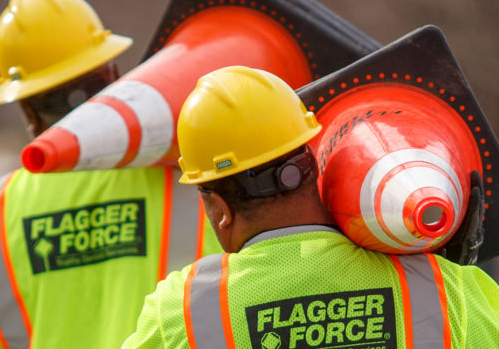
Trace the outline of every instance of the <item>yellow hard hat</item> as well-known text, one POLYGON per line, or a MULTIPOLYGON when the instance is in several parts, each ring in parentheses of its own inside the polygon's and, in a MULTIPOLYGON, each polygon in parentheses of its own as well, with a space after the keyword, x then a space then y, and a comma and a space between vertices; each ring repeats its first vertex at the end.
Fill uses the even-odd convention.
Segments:
POLYGON ((321 128, 312 112, 308 112, 296 93, 282 80, 276 76, 265 71, 239 66, 233 66, 217 70, 200 78, 195 89, 189 96, 183 106, 179 116, 177 134, 181 156, 179 162, 183 174, 180 183, 201 183, 225 177, 265 163, 287 153, 304 144, 319 132, 321 128))
POLYGON ((97 15, 90 5, 82 0, 12 0, 0 16, 0 103, 15 101, 45 91, 90 71, 110 60, 128 48, 133 41, 129 38, 116 35, 105 29, 97 15))

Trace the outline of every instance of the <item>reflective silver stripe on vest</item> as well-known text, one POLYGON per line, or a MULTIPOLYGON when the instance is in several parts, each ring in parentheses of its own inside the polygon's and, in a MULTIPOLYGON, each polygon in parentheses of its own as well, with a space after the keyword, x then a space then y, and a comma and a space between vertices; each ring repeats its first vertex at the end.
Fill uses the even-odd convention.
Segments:
POLYGON ((254 236, 250 240, 246 241, 242 248, 245 248, 254 244, 258 242, 263 241, 269 239, 291 235, 309 232, 328 231, 340 234, 343 234, 338 231, 328 226, 320 225, 302 225, 296 226, 286 227, 278 229, 273 230, 265 231, 254 236))
POLYGON ((11 174, 9 173, 6 174, 1 176, 0 177, 0 193, 3 188, 4 184, 8 178, 9 178, 11 174))
MULTIPOLYGON (((6 341, 11 349, 23 348, 28 348, 29 344, 29 334, 28 334, 23 321, 21 309, 19 307, 14 296, 13 290, 8 276, 7 267, 5 263, 5 257, 2 252, 4 250, 0 248, 0 329, 3 334, 6 341)), ((5 214, 4 207, 0 206, 0 224, 4 224, 2 220, 5 214)), ((0 194, 3 189, 4 188, 0 188, 0 194)), ((2 242, 0 239, 0 245, 2 242)))
POLYGON ((173 190, 171 218, 170 237, 167 261, 167 272, 178 270, 191 263, 195 260, 197 243, 198 227, 199 193, 194 185, 179 184, 178 180, 182 174, 180 169, 173 168, 173 190))
POLYGON ((196 275, 192 278, 190 300, 192 325, 195 341, 198 348, 215 348, 219 349, 226 348, 226 343, 222 321, 220 298, 220 281, 222 274, 222 253, 205 257, 198 261, 196 275))
POLYGON ((414 349, 444 349, 443 316, 440 302, 438 286, 434 276, 434 272, 426 254, 417 254, 413 255, 399 256, 399 260, 405 272, 410 295, 412 318, 414 349))

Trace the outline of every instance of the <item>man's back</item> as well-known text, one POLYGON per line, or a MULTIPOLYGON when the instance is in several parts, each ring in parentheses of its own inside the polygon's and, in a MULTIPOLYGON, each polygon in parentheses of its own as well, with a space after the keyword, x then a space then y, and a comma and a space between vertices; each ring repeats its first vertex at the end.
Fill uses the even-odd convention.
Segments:
POLYGON ((323 226, 299 226, 261 233, 248 241, 239 253, 206 257, 179 273, 172 273, 166 281, 160 283, 154 295, 148 297, 139 324, 139 331, 125 343, 124 348, 183 347, 224 347, 252 348, 447 348, 492 348, 499 344, 499 288, 487 275, 475 267, 462 267, 430 254, 422 254, 407 256, 388 256, 359 248, 339 233, 319 230, 332 230, 323 226))
POLYGON ((170 168, 150 167, 146 168, 76 172, 56 174, 32 174, 24 170, 17 170, 6 183, 0 204, 0 286, 0 348, 26 348, 29 342, 31 348, 117 348, 134 329, 145 296, 154 290, 157 281, 165 276, 166 272, 195 259, 198 246, 195 232, 198 227, 198 195, 194 188, 192 192, 178 191, 175 178, 179 171, 170 168))

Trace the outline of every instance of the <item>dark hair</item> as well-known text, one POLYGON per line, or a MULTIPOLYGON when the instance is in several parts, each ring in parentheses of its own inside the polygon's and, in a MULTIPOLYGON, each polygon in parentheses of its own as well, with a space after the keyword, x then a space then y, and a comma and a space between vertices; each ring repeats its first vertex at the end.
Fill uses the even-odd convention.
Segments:
MULTIPOLYGON (((311 183, 315 185, 315 181, 317 177, 317 171, 315 165, 312 170, 306 175, 298 188, 289 191, 285 191, 266 197, 255 197, 251 196, 243 185, 239 181, 236 177, 239 173, 223 178, 208 182, 202 184, 202 188, 215 192, 222 196, 232 209, 240 213, 248 212, 257 206, 265 204, 269 204, 278 199, 282 198, 311 183)), ((266 163, 250 169, 250 171, 257 174, 266 170, 272 167, 276 167, 284 163, 291 158, 306 151, 305 145, 296 149, 266 163)))

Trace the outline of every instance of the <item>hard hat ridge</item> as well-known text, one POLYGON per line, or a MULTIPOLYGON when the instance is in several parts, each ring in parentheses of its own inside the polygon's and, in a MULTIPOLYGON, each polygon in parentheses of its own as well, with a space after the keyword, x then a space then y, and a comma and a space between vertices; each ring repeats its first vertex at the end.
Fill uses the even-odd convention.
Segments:
POLYGON ((215 96, 220 100, 224 102, 228 107, 232 108, 236 107, 237 103, 233 95, 227 88, 222 81, 216 77, 212 76, 205 76, 198 81, 196 88, 203 90, 208 94, 215 96))

